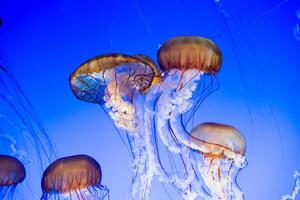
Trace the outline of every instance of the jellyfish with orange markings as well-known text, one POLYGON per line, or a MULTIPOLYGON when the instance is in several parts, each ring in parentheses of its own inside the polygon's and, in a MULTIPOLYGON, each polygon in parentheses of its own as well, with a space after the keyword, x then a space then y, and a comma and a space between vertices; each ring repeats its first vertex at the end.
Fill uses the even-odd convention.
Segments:
MULTIPOLYGON (((164 180, 170 179, 172 183, 179 189, 180 193, 184 199, 208 199, 211 197, 204 188, 204 184, 197 175, 191 156, 191 149, 197 149, 202 148, 192 144, 189 140, 189 132, 187 129, 187 125, 197 109, 208 95, 218 89, 220 83, 214 78, 220 69, 222 62, 222 55, 220 49, 210 40, 206 38, 194 36, 179 36, 171 39, 165 42, 160 48, 157 55, 158 59, 158 63, 163 73, 161 81, 157 84, 147 93, 146 102, 148 109, 154 111, 153 119, 155 126, 155 131, 168 151, 180 159, 181 175, 177 172, 176 176, 168 177, 164 180)), ((178 169, 177 165, 169 167, 178 169)), ((175 174, 172 171, 166 174, 175 174)), ((163 164, 163 168, 166 168, 163 164)))
POLYGON ((6 200, 10 200, 14 199, 17 185, 19 184, 25 179, 26 173, 24 165, 17 159, 11 156, 5 155, 0 155, 0 199, 6 200))
POLYGON ((132 158, 132 169, 133 173, 131 182, 132 186, 132 190, 130 193, 130 199, 144 199, 148 194, 148 188, 152 179, 156 166, 154 160, 154 148, 152 135, 151 131, 144 122, 144 109, 145 95, 160 79, 160 73, 156 65, 149 57, 140 54, 136 55, 116 54, 105 54, 93 58, 80 65, 73 73, 70 78, 70 83, 73 93, 79 100, 99 104, 108 115, 118 129, 126 132, 125 136, 129 143, 129 147, 132 158))
POLYGON ((100 200, 109 199, 109 191, 107 187, 101 184, 102 174, 101 168, 98 162, 93 158, 89 156, 85 155, 77 155, 73 156, 65 157, 59 159, 50 164, 44 172, 41 183, 43 194, 41 200, 61 199, 66 200, 100 200))
POLYGON ((197 167, 213 199, 218 199, 227 200, 232 199, 239 200, 244 199, 244 196, 236 181, 237 176, 240 170, 246 166, 246 161, 239 159, 245 155, 246 145, 244 137, 237 129, 229 125, 209 122, 211 123, 202 123, 192 129, 190 133, 190 141, 197 146, 201 146, 202 151, 195 150, 195 154, 200 154, 200 158, 197 159, 197 167), (227 150, 227 154, 223 153, 227 150), (229 152, 231 152, 228 158, 229 152))
POLYGON ((156 104, 157 118, 157 130, 163 142, 169 147, 170 151, 177 153, 182 151, 181 146, 192 147, 188 139, 188 132, 186 129, 186 125, 198 107, 209 94, 218 89, 219 85, 214 77, 219 70, 222 62, 222 55, 220 49, 210 40, 205 38, 193 36, 182 36, 173 38, 164 43, 160 48, 158 52, 158 63, 165 75, 163 80, 158 87, 158 91, 152 90, 156 93, 160 94, 156 104))

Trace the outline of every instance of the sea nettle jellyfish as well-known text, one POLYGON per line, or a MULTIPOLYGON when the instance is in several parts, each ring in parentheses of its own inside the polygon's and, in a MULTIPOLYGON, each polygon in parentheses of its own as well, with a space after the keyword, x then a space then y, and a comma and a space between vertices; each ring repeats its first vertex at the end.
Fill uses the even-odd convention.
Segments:
POLYGON ((6 200, 10 200, 14 198, 14 194, 17 186, 20 183, 25 179, 26 173, 25 168, 21 162, 17 159, 13 157, 5 155, 0 155, 0 199, 6 200))
MULTIPOLYGON (((161 46, 158 52, 158 63, 164 74, 161 82, 153 87, 147 94, 146 100, 147 110, 152 110, 154 114, 153 119, 155 126, 153 131, 158 133, 162 142, 170 152, 178 156, 183 164, 183 175, 179 175, 167 178, 179 189, 184 199, 211 198, 203 188, 201 181, 197 176, 193 165, 193 161, 190 157, 191 152, 190 149, 196 149, 201 150, 201 146, 194 145, 189 139, 189 132, 186 127, 189 121, 198 107, 205 98, 219 87, 218 82, 214 79, 215 75, 220 69, 222 61, 222 57, 220 49, 210 40, 205 38, 193 36, 183 36, 170 39, 161 46)), ((162 164, 160 168, 165 168, 162 164)), ((167 175, 173 173, 166 173, 167 175)))
POLYGON ((146 92, 160 80, 160 73, 152 60, 148 57, 144 55, 134 55, 132 56, 124 54, 107 54, 99 56, 93 58, 80 65, 70 77, 70 84, 73 92, 76 97, 81 100, 98 104, 102 107, 112 120, 115 126, 120 130, 124 130, 129 143, 130 150, 133 157, 132 165, 133 169, 131 199, 145 199, 148 193, 147 188, 151 185, 150 183, 156 167, 154 165, 153 140, 151 131, 144 122, 144 101, 146 92))
POLYGON ((195 110, 204 99, 209 94, 218 88, 218 83, 215 88, 214 76, 220 69, 222 61, 222 57, 220 49, 210 40, 200 37, 188 36, 172 38, 162 45, 158 52, 158 61, 161 68, 165 74, 165 76, 159 87, 157 85, 158 91, 152 90, 160 94, 156 104, 157 118, 157 129, 161 138, 173 153, 178 153, 185 151, 180 147, 194 147, 188 140, 188 131, 185 130, 186 121, 182 116, 190 110, 192 111, 191 116, 193 116, 195 110))
POLYGON ((239 200, 244 199, 243 193, 241 191, 236 182, 236 178, 240 170, 245 166, 246 162, 241 162, 237 159, 233 159, 244 155, 246 148, 245 140, 242 134, 235 128, 229 125, 214 123, 202 123, 191 130, 190 135, 190 140, 194 145, 201 146, 202 152, 196 151, 201 154, 201 158, 198 161, 198 169, 205 183, 208 188, 213 199, 232 200, 234 199, 239 200), (231 152, 231 157, 228 157, 224 152, 225 149, 231 152))
POLYGON ((59 199, 70 200, 102 200, 106 198, 109 199, 109 192, 106 186, 101 185, 102 174, 101 169, 99 164, 96 160, 89 156, 85 155, 77 155, 73 156, 61 158, 52 163, 45 171, 43 175, 41 184, 43 193, 41 200, 59 199))

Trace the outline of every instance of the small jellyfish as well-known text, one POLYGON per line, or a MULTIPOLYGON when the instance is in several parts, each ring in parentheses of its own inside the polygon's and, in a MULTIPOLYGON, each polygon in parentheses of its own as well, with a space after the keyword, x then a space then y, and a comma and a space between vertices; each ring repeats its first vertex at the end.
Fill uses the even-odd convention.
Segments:
POLYGON ((244 199, 243 194, 236 182, 236 180, 238 173, 246 164, 244 157, 246 146, 244 136, 235 128, 231 126, 223 124, 208 122, 210 123, 202 123, 191 130, 190 135, 190 139, 195 145, 200 146, 204 149, 206 153, 197 151, 203 157, 198 160, 198 169, 203 179, 211 194, 212 198, 218 200, 220 199, 225 200, 234 199, 239 200, 244 199), (225 150, 230 151, 232 155, 230 159, 224 154, 225 150))
POLYGON ((73 156, 61 158, 52 163, 44 172, 41 183, 43 194, 41 200, 59 199, 70 200, 102 200, 106 198, 109 199, 109 189, 105 186, 101 185, 102 174, 101 169, 99 164, 96 160, 89 156, 85 155, 76 155, 73 156))
POLYGON ((3 199, 8 200, 13 199, 15 190, 17 185, 20 183, 25 179, 26 173, 24 165, 17 159, 13 157, 5 155, 0 155, 0 199, 3 199))

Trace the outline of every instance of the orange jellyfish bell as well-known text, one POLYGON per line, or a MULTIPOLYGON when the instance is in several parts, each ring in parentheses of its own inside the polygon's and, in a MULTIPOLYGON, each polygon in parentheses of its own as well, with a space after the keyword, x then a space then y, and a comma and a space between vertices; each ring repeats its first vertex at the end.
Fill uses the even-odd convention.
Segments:
POLYGON ((44 193, 55 191, 61 193, 65 193, 75 191, 86 188, 96 185, 100 184, 101 182, 102 175, 100 166, 96 160, 89 156, 85 155, 75 155, 77 156, 72 156, 61 158, 52 163, 45 171, 42 178, 42 189, 44 193))
POLYGON ((203 123, 192 129, 190 136, 193 143, 200 147, 204 151, 200 151, 204 158, 198 160, 198 169, 207 187, 209 188, 212 199, 220 199, 224 200, 235 199, 244 199, 244 196, 236 181, 236 177, 241 169, 246 166, 246 162, 244 158, 245 151, 246 149, 245 140, 242 134, 235 128, 229 125, 208 122, 210 123, 203 123))
POLYGON ((17 159, 13 157, 6 155, 0 155, 0 190, 2 186, 8 186, 17 185, 17 184, 22 182, 25 179, 26 173, 24 165, 17 159))
POLYGON ((101 185, 102 173, 101 168, 98 162, 93 158, 87 155, 73 155, 75 156, 64 157, 59 159, 55 161, 44 171, 41 183, 43 194, 40 200, 61 199, 74 199, 79 200, 96 199, 103 200, 107 197, 109 197, 109 189, 105 186, 101 185))
POLYGON ((221 50, 210 40, 206 38, 195 36, 180 36, 171 39, 164 43, 160 48, 157 55, 159 64, 163 71, 168 71, 175 68, 176 69, 184 70, 191 69, 198 69, 204 72, 209 74, 218 72, 222 63, 222 57, 221 50))
POLYGON ((223 152, 224 154, 224 149, 232 152, 236 154, 243 155, 245 154, 246 146, 244 136, 235 128, 229 125, 222 124, 218 123, 206 122, 208 123, 203 123, 199 125, 192 129, 190 133, 191 141, 198 146, 202 146, 207 152, 202 152, 205 156, 212 157, 217 157, 221 158, 224 157, 223 152))
POLYGON ((127 75, 122 79, 119 87, 124 86, 120 90, 121 93, 127 90, 129 87, 141 92, 146 92, 154 84, 158 81, 159 76, 159 72, 157 67, 153 61, 149 57, 140 54, 131 56, 124 54, 105 54, 90 59, 82 64, 74 71, 70 77, 70 82, 72 90, 74 94, 78 99, 90 102, 97 103, 101 102, 102 96, 106 87, 106 83, 108 83, 116 77, 114 77, 121 69, 123 65, 127 67, 126 71, 127 75), (128 83, 124 84, 125 80, 128 83), (116 71, 113 73, 110 71, 116 71))

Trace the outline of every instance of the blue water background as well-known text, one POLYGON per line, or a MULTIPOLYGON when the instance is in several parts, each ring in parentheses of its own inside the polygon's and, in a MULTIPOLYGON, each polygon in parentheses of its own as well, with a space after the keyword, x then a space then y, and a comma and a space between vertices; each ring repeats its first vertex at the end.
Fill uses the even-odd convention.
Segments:
MULTIPOLYGON (((71 92, 68 81, 69 75, 81 63, 95 55, 112 52, 121 52, 129 54, 143 53, 155 59, 159 45, 171 37, 182 35, 198 35, 210 38, 222 49, 224 62, 218 77, 221 88, 206 100, 195 115, 195 123, 214 121, 234 125, 245 135, 247 142, 247 151, 246 155, 249 165, 239 174, 238 181, 248 200, 274 200, 291 191, 294 182, 292 176, 294 170, 300 170, 300 62, 300 43, 294 36, 294 28, 300 21, 295 13, 300 7, 300 0, 277 1, 273 0, 220 0, 219 5, 212 0, 136 0, 46 1, 30 0, 26 1, 2 0, 0 4, 0 16, 3 20, 3 25, 0 29, 0 48, 2 60, 19 82, 49 130, 59 156, 84 153, 93 156, 100 162, 103 172, 103 183, 110 187, 112 200, 123 199, 129 184, 129 171, 130 157, 109 119, 99 106, 76 100, 71 92)), ((37 199, 41 192, 39 179, 35 177, 31 182, 30 190, 22 190, 25 199, 37 199)), ((158 181, 154 181, 150 197, 154 199, 169 199, 158 181)), ((180 199, 171 190, 172 199, 180 199)))

